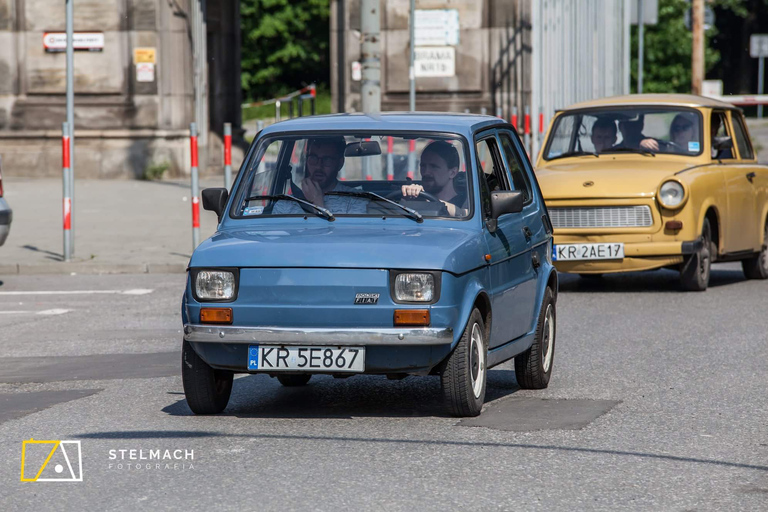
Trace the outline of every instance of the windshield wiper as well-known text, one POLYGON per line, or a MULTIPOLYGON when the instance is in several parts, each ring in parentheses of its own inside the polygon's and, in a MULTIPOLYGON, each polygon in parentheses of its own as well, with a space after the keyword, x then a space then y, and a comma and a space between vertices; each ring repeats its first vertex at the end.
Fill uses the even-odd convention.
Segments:
POLYGON ((597 157, 600 155, 596 152, 584 151, 573 151, 575 152, 570 152, 548 158, 548 160, 552 160, 562 158, 577 156, 583 156, 587 155, 597 157))
POLYGON ((420 223, 423 222, 423 216, 417 211, 407 207, 378 194, 368 191, 333 191, 326 194, 331 195, 350 196, 366 198, 386 202, 399 208, 405 212, 404 215, 420 223))
POLYGON ((265 199, 272 200, 291 200, 300 203, 300 204, 311 208, 320 216, 330 221, 334 221, 335 217, 329 209, 315 205, 310 202, 291 195, 283 194, 277 194, 275 195, 260 195, 247 197, 245 201, 265 199))
POLYGON ((615 148, 608 149, 603 151, 603 153, 624 152, 638 153, 646 156, 650 156, 655 157, 656 155, 655 153, 645 149, 639 148, 638 149, 627 147, 619 147, 615 148))

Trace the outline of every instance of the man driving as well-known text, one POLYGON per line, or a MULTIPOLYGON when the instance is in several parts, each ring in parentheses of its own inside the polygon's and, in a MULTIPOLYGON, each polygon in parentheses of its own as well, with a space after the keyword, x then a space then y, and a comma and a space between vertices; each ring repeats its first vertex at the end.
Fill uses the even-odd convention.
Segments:
MULTIPOLYGON (((324 195, 332 191, 355 191, 351 187, 343 186, 337 177, 345 162, 344 154, 346 146, 345 140, 342 136, 333 137, 309 139, 306 152, 305 176, 301 183, 300 187, 305 199, 317 206, 326 208, 335 214, 366 214, 368 200, 348 196, 324 195)), ((300 204, 292 201, 281 200, 277 202, 274 207, 272 213, 276 215, 283 214, 300 214, 304 212, 300 204)))
POLYGON ((592 125, 591 141, 594 147, 595 153, 600 153, 613 147, 616 142, 617 136, 617 129, 615 121, 607 118, 598 118, 592 125))
POLYGON ((464 216, 467 212, 468 197, 466 187, 461 187, 457 190, 453 182, 459 171, 460 160, 458 152, 454 146, 444 141, 434 141, 424 148, 420 157, 420 163, 421 185, 417 184, 403 185, 401 190, 404 198, 417 198, 423 191, 434 196, 442 202, 446 207, 450 216, 464 216))
POLYGON ((644 114, 639 114, 636 119, 632 120, 628 119, 619 120, 618 126, 619 130, 622 135, 622 142, 615 146, 617 148, 624 148, 639 149, 641 146, 641 141, 647 137, 643 134, 644 124, 644 114))

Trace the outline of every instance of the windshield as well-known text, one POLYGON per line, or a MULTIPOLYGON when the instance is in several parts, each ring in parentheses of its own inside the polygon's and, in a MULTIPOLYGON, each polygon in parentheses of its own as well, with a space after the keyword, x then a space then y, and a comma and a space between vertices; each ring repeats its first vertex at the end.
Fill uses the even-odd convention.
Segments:
POLYGON ((686 155, 696 155, 701 153, 703 145, 702 141, 701 116, 696 110, 676 107, 660 107, 606 108, 605 107, 562 114, 557 118, 544 153, 545 160, 587 154, 597 156, 607 153, 636 152, 651 155, 659 153, 686 155))
POLYGON ((232 216, 240 218, 275 216, 318 216, 330 221, 345 216, 406 217, 420 223, 425 218, 463 219, 468 217, 471 210, 470 187, 466 171, 464 143, 454 135, 422 137, 416 134, 385 135, 351 133, 342 135, 297 136, 291 135, 268 137, 260 141, 245 168, 245 174, 235 194, 232 216))

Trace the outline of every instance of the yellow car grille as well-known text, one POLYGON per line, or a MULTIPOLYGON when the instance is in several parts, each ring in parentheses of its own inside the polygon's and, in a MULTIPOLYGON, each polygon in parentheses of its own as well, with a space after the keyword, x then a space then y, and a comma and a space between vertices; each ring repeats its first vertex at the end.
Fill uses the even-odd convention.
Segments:
POLYGON ((549 215, 554 228, 566 229, 571 228, 614 228, 637 227, 648 227, 653 225, 652 213, 649 206, 644 205, 640 206, 602 207, 552 207, 548 209, 549 215))

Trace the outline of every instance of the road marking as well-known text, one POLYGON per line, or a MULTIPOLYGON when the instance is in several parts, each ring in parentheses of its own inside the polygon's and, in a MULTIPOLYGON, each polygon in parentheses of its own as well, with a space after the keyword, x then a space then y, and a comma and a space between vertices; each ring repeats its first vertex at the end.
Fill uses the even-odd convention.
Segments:
POLYGON ((64 309, 57 308, 53 309, 44 310, 36 311, 0 311, 0 315, 4 314, 7 315, 15 315, 30 314, 50 316, 53 315, 59 315, 67 313, 73 310, 68 309, 64 309))
POLYGON ((87 294, 111 294, 134 295, 144 295, 152 293, 154 289, 131 289, 129 290, 75 290, 53 291, 0 291, 0 296, 38 295, 64 295, 87 294))

